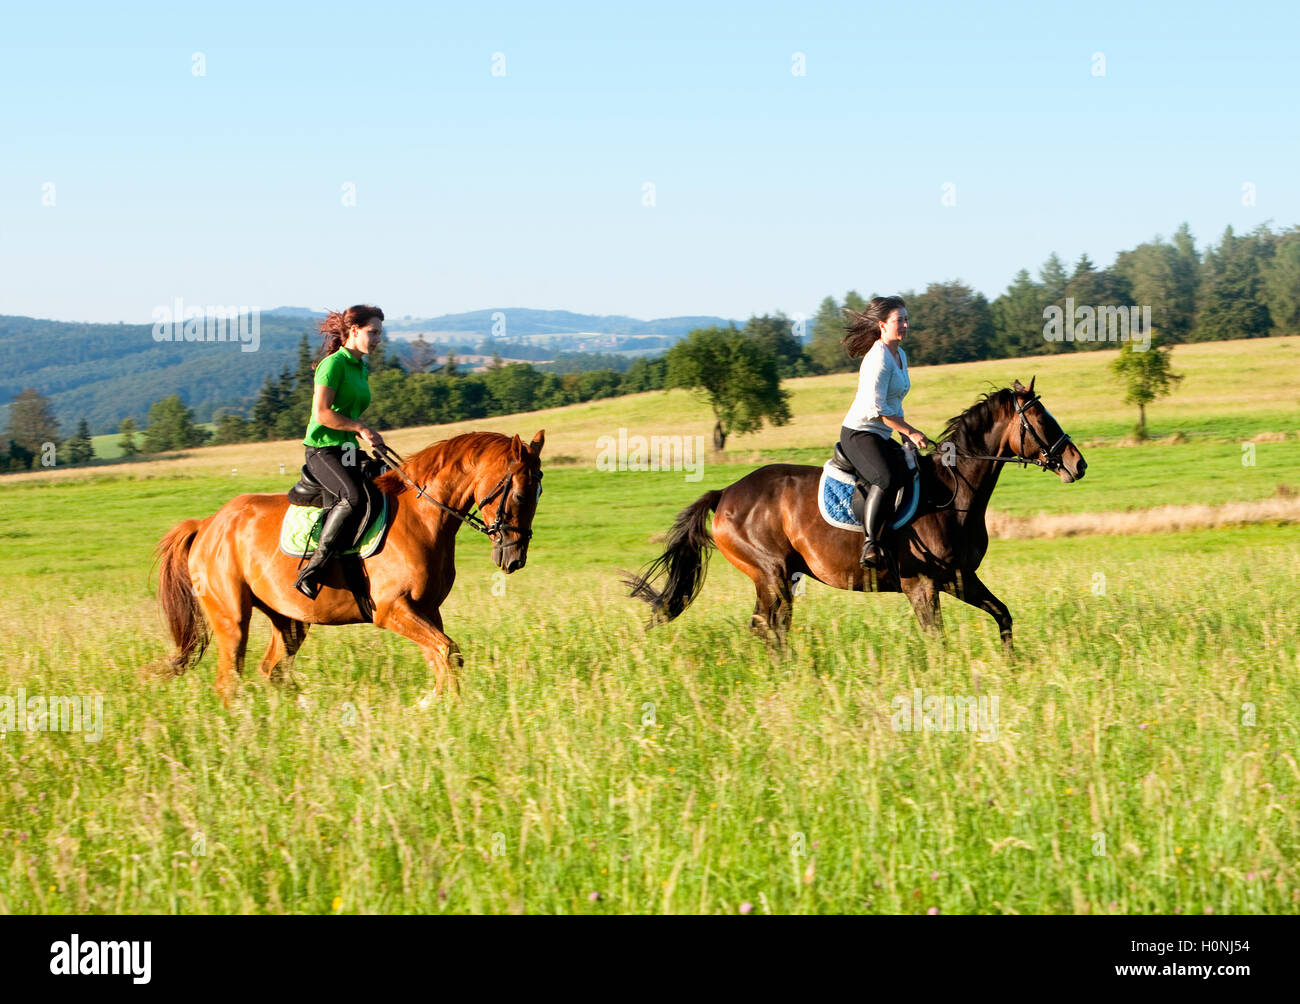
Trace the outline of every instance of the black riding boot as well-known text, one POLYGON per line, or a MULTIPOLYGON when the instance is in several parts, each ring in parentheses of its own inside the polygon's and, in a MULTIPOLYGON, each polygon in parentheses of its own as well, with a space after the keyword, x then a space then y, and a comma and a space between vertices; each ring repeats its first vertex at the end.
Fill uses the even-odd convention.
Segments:
POLYGON ((883 568, 886 564, 882 538, 889 513, 892 507, 888 501, 886 491, 873 483, 869 488, 865 502, 863 521, 866 540, 860 556, 860 564, 865 568, 883 568))
POLYGON ((327 511, 322 524, 317 548, 301 571, 295 583, 295 588, 309 598, 316 599, 322 585, 319 580, 323 576, 326 565, 336 552, 336 542, 343 528, 354 512, 351 503, 345 499, 340 499, 327 511))

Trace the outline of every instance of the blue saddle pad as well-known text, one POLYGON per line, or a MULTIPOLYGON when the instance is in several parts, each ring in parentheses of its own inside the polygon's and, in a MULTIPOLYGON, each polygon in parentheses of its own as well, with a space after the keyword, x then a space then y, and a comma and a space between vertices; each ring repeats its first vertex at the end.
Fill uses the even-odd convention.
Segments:
MULTIPOLYGON (((829 524, 843 529, 862 531, 862 522, 853 513, 853 499, 856 487, 854 476, 846 473, 829 461, 823 467, 818 486, 818 507, 822 516, 829 524)), ((896 500, 894 517, 889 528, 896 530, 901 529, 911 521, 915 514, 919 503, 920 485, 919 470, 912 469, 911 478, 900 490, 896 500)))

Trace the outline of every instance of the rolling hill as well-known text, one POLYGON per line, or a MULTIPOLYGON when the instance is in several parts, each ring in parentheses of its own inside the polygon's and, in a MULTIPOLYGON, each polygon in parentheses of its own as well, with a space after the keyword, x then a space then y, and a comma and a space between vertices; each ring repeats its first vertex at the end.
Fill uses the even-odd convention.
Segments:
MULTIPOLYGON (((0 429, 7 423, 7 403, 24 388, 32 387, 48 397, 66 435, 83 416, 94 434, 112 433, 127 415, 143 426, 151 403, 175 393, 206 423, 219 408, 248 409, 266 379, 295 366, 298 343, 304 332, 315 346, 316 326, 323 313, 300 307, 281 307, 261 312, 256 351, 234 342, 155 341, 153 324, 107 324, 64 322, 0 314, 0 429)), ((413 337, 417 331, 442 333, 444 343, 472 347, 490 337, 498 341, 541 339, 555 351, 656 351, 667 347, 694 327, 729 323, 718 317, 685 317, 651 321, 553 311, 511 309, 502 311, 488 310, 423 319, 394 319, 385 325, 394 336, 390 350, 401 358, 407 351, 400 339, 413 337), (504 329, 493 334, 494 317, 504 318, 504 329)))

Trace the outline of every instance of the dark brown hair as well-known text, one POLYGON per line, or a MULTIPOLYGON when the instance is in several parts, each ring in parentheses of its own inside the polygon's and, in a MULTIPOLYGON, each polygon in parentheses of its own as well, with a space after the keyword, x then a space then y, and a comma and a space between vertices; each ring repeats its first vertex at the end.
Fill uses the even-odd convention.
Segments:
POLYGON ((374 319, 384 320, 384 312, 376 306, 360 304, 352 306, 343 312, 332 311, 320 322, 319 330, 323 337, 321 349, 317 358, 317 362, 336 352, 346 339, 349 329, 354 326, 364 327, 374 319))
POLYGON ((843 313, 848 323, 847 330, 842 342, 850 357, 855 358, 865 355, 880 338, 879 323, 887 320, 894 311, 905 307, 905 301, 899 296, 878 296, 872 298, 865 312, 859 312, 845 308, 843 313))

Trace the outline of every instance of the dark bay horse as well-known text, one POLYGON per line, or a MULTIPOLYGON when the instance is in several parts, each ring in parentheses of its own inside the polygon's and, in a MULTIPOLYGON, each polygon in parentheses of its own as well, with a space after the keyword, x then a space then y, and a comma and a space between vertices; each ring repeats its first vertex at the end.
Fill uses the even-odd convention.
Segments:
POLYGON ((751 626, 758 634, 783 642, 791 621, 794 577, 799 572, 839 589, 905 593, 926 632, 942 631, 938 594, 943 590, 994 616, 1006 651, 1012 649, 1012 619, 1007 608, 976 575, 988 546, 986 509, 1004 463, 1033 464, 1069 483, 1081 479, 1086 469, 1085 459, 1033 392, 1033 380, 1027 389, 1019 383, 984 395, 972 406, 949 421, 936 451, 918 458, 923 495, 915 519, 903 529, 886 534, 885 544, 895 556, 893 569, 862 569, 858 561, 863 534, 829 525, 819 513, 817 498, 820 467, 784 464, 765 465, 725 489, 710 491, 680 513, 667 536, 665 552, 640 574, 627 580, 632 595, 650 603, 657 621, 672 620, 686 609, 702 587, 709 546, 715 543, 728 560, 752 579, 758 596, 751 626), (706 524, 711 511, 715 513, 711 539, 706 524), (654 584, 660 575, 667 575, 662 587, 654 584))
MULTIPOLYGON (((383 548, 363 562, 376 624, 417 642, 434 675, 436 692, 457 687, 458 647, 444 632, 439 610, 455 578, 455 537, 463 521, 479 522, 492 541, 494 562, 508 574, 524 566, 541 484, 540 454, 544 441, 544 429, 526 447, 517 436, 477 431, 432 444, 374 480, 389 500, 390 522, 383 548), (477 504, 482 520, 469 514, 477 504)), ((177 676, 200 658, 212 632, 220 648, 215 688, 227 705, 242 673, 252 609, 266 613, 275 629, 259 670, 273 682, 285 678, 311 624, 352 624, 366 621, 337 561, 330 564, 319 597, 312 601, 293 587, 299 559, 279 552, 280 525, 290 501, 284 494, 242 494, 205 519, 185 519, 160 541, 159 605, 178 651, 156 668, 177 676)))

